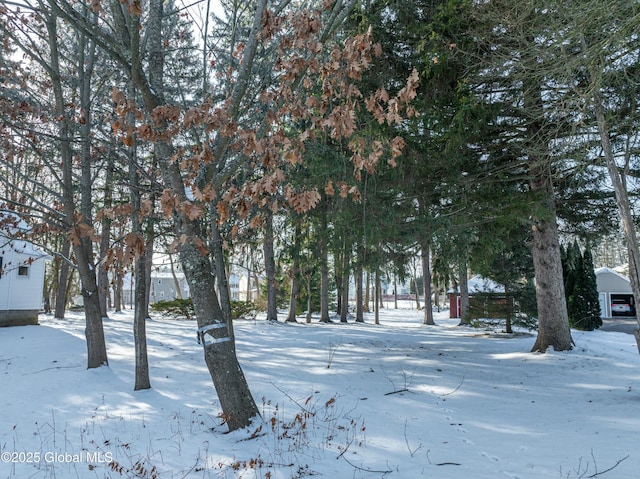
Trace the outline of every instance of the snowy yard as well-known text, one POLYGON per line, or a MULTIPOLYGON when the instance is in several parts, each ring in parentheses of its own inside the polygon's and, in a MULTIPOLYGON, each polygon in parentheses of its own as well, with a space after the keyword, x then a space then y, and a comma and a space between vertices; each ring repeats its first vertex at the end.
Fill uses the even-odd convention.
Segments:
POLYGON ((573 352, 529 354, 536 336, 525 334, 512 336, 456 326, 457 321, 438 314, 436 327, 423 327, 419 311, 384 309, 379 326, 368 324, 269 324, 264 321, 242 320, 235 323, 239 358, 265 421, 250 429, 229 434, 217 415, 221 411, 196 338, 194 322, 154 319, 148 323, 152 391, 133 392, 133 354, 131 313, 115 314, 105 323, 110 367, 87 371, 82 316, 70 314, 64 322, 41 316, 41 325, 0 329, 0 479, 151 478, 173 479, 218 478, 412 478, 532 479, 601 477, 613 479, 637 477, 640 466, 640 359, 632 335, 610 332, 572 332, 577 345, 573 352))

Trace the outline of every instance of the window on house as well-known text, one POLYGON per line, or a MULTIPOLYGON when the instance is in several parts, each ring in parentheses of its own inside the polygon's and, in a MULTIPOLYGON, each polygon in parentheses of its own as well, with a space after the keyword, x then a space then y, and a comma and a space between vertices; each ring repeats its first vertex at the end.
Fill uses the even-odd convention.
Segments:
POLYGON ((19 266, 17 272, 18 270, 18 276, 26 277, 29 276, 29 268, 30 267, 22 265, 24 266, 19 266))
POLYGON ((3 259, 4 258, 0 257, 0 279, 2 276, 3 259))

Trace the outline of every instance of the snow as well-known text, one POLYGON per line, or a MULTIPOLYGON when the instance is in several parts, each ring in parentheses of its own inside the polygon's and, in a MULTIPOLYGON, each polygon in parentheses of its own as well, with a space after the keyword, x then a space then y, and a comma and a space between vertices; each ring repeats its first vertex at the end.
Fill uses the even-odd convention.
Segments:
POLYGON ((173 478, 383 478, 524 478, 636 477, 640 462, 638 435, 640 428, 640 360, 633 335, 603 331, 573 332, 576 348, 569 352, 528 353, 536 337, 523 331, 510 336, 501 332, 458 327, 445 313, 436 314, 437 326, 423 326, 421 311, 384 309, 377 327, 368 315, 366 324, 273 324, 260 319, 235 322, 238 356, 264 420, 245 430, 226 433, 214 388, 205 365, 194 322, 156 318, 147 322, 152 390, 133 392, 132 313, 114 314, 105 323, 110 366, 87 371, 83 317, 71 312, 64 321, 41 315, 41 326, 0 328, 0 478, 173 478))

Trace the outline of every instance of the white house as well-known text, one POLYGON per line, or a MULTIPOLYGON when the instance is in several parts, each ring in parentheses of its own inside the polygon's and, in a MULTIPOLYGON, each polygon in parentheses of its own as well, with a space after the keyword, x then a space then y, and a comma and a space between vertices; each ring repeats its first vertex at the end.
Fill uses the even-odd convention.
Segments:
POLYGON ((595 271, 601 314, 602 318, 608 318, 626 316, 634 316, 636 310, 629 278, 609 268, 600 268, 595 271))
POLYGON ((0 326, 9 326, 33 324, 38 324, 38 315, 42 307, 45 265, 50 256, 37 249, 32 243, 22 239, 15 239, 17 233, 28 231, 29 227, 13 213, 0 210, 0 326))

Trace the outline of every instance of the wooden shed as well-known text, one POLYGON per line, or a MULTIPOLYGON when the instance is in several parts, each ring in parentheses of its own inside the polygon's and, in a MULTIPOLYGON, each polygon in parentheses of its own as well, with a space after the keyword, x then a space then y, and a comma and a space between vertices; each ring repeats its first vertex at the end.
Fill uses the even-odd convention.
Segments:
MULTIPOLYGON (((474 317, 482 317, 491 318, 504 316, 505 305, 507 300, 504 286, 484 277, 477 275, 468 280, 468 286, 470 305, 470 313, 474 317)), ((460 294, 459 287, 448 291, 450 310, 449 318, 460 318, 460 294)))
POLYGON ((38 249, 31 243, 23 239, 17 239, 20 232, 28 231, 28 226, 13 213, 0 210, 0 327, 33 324, 38 324, 38 315, 42 308, 45 267, 46 262, 50 257, 38 249))

